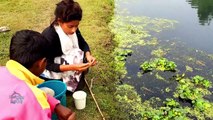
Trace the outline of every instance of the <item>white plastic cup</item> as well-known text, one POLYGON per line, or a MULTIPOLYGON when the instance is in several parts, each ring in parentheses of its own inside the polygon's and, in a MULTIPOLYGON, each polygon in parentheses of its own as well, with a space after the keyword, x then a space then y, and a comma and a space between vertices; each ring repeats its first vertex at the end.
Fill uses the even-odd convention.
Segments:
POLYGON ((87 96, 86 92, 82 91, 77 91, 73 93, 73 96, 76 109, 80 110, 85 108, 86 106, 86 96, 87 96))

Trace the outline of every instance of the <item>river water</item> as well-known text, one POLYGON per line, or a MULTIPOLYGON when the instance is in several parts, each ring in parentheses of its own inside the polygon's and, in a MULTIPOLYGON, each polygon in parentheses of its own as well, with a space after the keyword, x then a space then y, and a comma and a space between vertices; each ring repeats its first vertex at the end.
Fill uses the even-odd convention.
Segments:
MULTIPOLYGON (((178 23, 175 29, 171 31, 163 33, 160 37, 163 39, 171 39, 175 38, 176 39, 184 42, 189 46, 196 49, 203 50, 209 53, 213 53, 213 24, 212 20, 213 16, 213 1, 211 0, 126 0, 122 1, 117 1, 117 5, 118 3, 120 7, 119 9, 126 9, 129 13, 130 14, 134 16, 147 16, 153 18, 164 18, 178 21, 178 23)), ((119 10, 117 9, 117 11, 121 11, 119 10)))
MULTIPOLYGON (((159 46, 144 46, 136 45, 130 49, 134 50, 131 56, 127 57, 126 64, 126 68, 127 72, 126 76, 122 80, 123 82, 134 86, 139 95, 141 95, 142 99, 148 99, 152 97, 159 97, 163 99, 171 97, 174 91, 177 84, 173 81, 169 81, 176 73, 180 74, 184 73, 187 77, 191 77, 197 75, 203 76, 213 82, 213 61, 212 57, 213 51, 213 24, 212 20, 213 16, 213 0, 118 0, 114 2, 116 2, 117 6, 115 10, 115 15, 124 16, 129 15, 137 17, 141 17, 145 16, 151 19, 160 18, 174 20, 178 23, 174 25, 174 29, 165 30, 157 34, 152 33, 150 32, 151 35, 159 40, 159 46), (169 52, 164 56, 170 60, 174 61, 177 65, 178 72, 157 72, 149 73, 141 75, 141 71, 139 67, 141 63, 154 57, 150 53, 157 48, 168 48, 169 52), (171 89, 170 93, 165 92, 165 87, 171 89), (194 69, 190 71, 187 71, 187 67, 188 68, 194 69), (165 80, 158 80, 159 76, 165 80), (175 46, 171 45, 175 44, 175 46)), ((213 102, 213 95, 207 97, 207 99, 213 102)), ((210 89, 211 93, 213 90, 210 89)))

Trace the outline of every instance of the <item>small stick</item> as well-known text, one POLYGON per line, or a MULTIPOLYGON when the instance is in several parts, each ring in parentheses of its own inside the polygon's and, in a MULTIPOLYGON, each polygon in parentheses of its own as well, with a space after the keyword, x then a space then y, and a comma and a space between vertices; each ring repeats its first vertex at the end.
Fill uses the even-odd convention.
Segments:
POLYGON ((105 120, 104 116, 101 110, 100 109, 100 108, 97 102, 91 89, 88 84, 87 80, 85 78, 85 81, 90 93, 91 94, 94 101, 99 111, 99 112, 101 115, 103 119, 104 120, 105 120))
POLYGON ((90 89, 92 89, 93 82, 94 78, 92 78, 91 81, 90 85, 90 89))

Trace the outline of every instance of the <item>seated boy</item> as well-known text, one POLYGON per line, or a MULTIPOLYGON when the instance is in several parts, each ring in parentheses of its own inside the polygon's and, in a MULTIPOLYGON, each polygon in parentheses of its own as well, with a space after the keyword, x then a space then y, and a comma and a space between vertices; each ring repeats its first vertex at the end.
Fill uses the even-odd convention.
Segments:
POLYGON ((46 52, 48 48, 48 42, 40 33, 30 30, 22 30, 17 32, 11 39, 9 55, 11 59, 6 63, 6 67, 0 67, 0 107, 0 120, 14 120, 12 119, 19 120, 50 120, 52 112, 55 112, 60 120, 75 120, 75 113, 68 108, 61 105, 59 101, 53 97, 47 95, 42 91, 35 86, 45 81, 38 77, 44 70, 46 66, 46 59, 48 56, 46 52))

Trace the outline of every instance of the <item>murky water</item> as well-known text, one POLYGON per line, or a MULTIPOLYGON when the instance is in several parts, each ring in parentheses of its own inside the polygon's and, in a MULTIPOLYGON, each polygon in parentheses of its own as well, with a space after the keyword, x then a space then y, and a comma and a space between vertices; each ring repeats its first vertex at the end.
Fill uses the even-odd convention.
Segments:
MULTIPOLYGON (((173 96, 172 95, 175 90, 176 84, 172 79, 175 74, 180 74, 185 73, 187 77, 191 77, 197 75, 203 76, 213 82, 213 56, 212 58, 213 50, 213 23, 211 20, 213 17, 213 0, 158 0, 128 0, 120 1, 116 1, 118 6, 116 10, 117 15, 123 15, 121 16, 129 15, 137 17, 144 17, 142 16, 150 17, 150 19, 158 18, 162 18, 177 21, 178 23, 174 25, 174 29, 170 29, 164 30, 160 32, 151 32, 150 30, 151 37, 155 37, 159 40, 158 44, 153 46, 149 45, 145 46, 135 45, 130 48, 133 50, 133 54, 127 58, 126 64, 127 74, 123 81, 123 82, 134 86, 139 94, 140 94, 143 100, 146 100, 152 97, 159 97, 162 99, 173 96), (178 71, 174 72, 163 72, 155 71, 141 75, 140 64, 147 60, 156 57, 151 54, 153 50, 158 50, 156 49, 161 49, 168 50, 164 56, 170 60, 174 61, 177 65, 178 71), (187 67, 193 68, 193 71, 187 71, 187 67), (166 87, 172 90, 169 92, 165 92, 166 87), (159 80, 159 76, 164 79, 159 80)), ((207 97, 208 100, 213 101, 213 95, 207 97)), ((211 88, 211 92, 213 91, 211 88)))
MULTIPOLYGON (((121 11, 119 9, 126 9, 129 13, 130 15, 137 16, 147 16, 153 18, 162 18, 174 20, 175 20, 179 21, 174 30, 167 31, 161 34, 159 37, 164 40, 170 39, 174 39, 182 41, 188 45, 188 46, 199 50, 203 50, 209 53, 213 53, 213 24, 212 20, 213 16, 213 1, 211 0, 124 0, 120 1, 117 1, 117 3, 120 7, 117 11, 121 11)), ((116 13, 120 14, 120 12, 116 13)))

